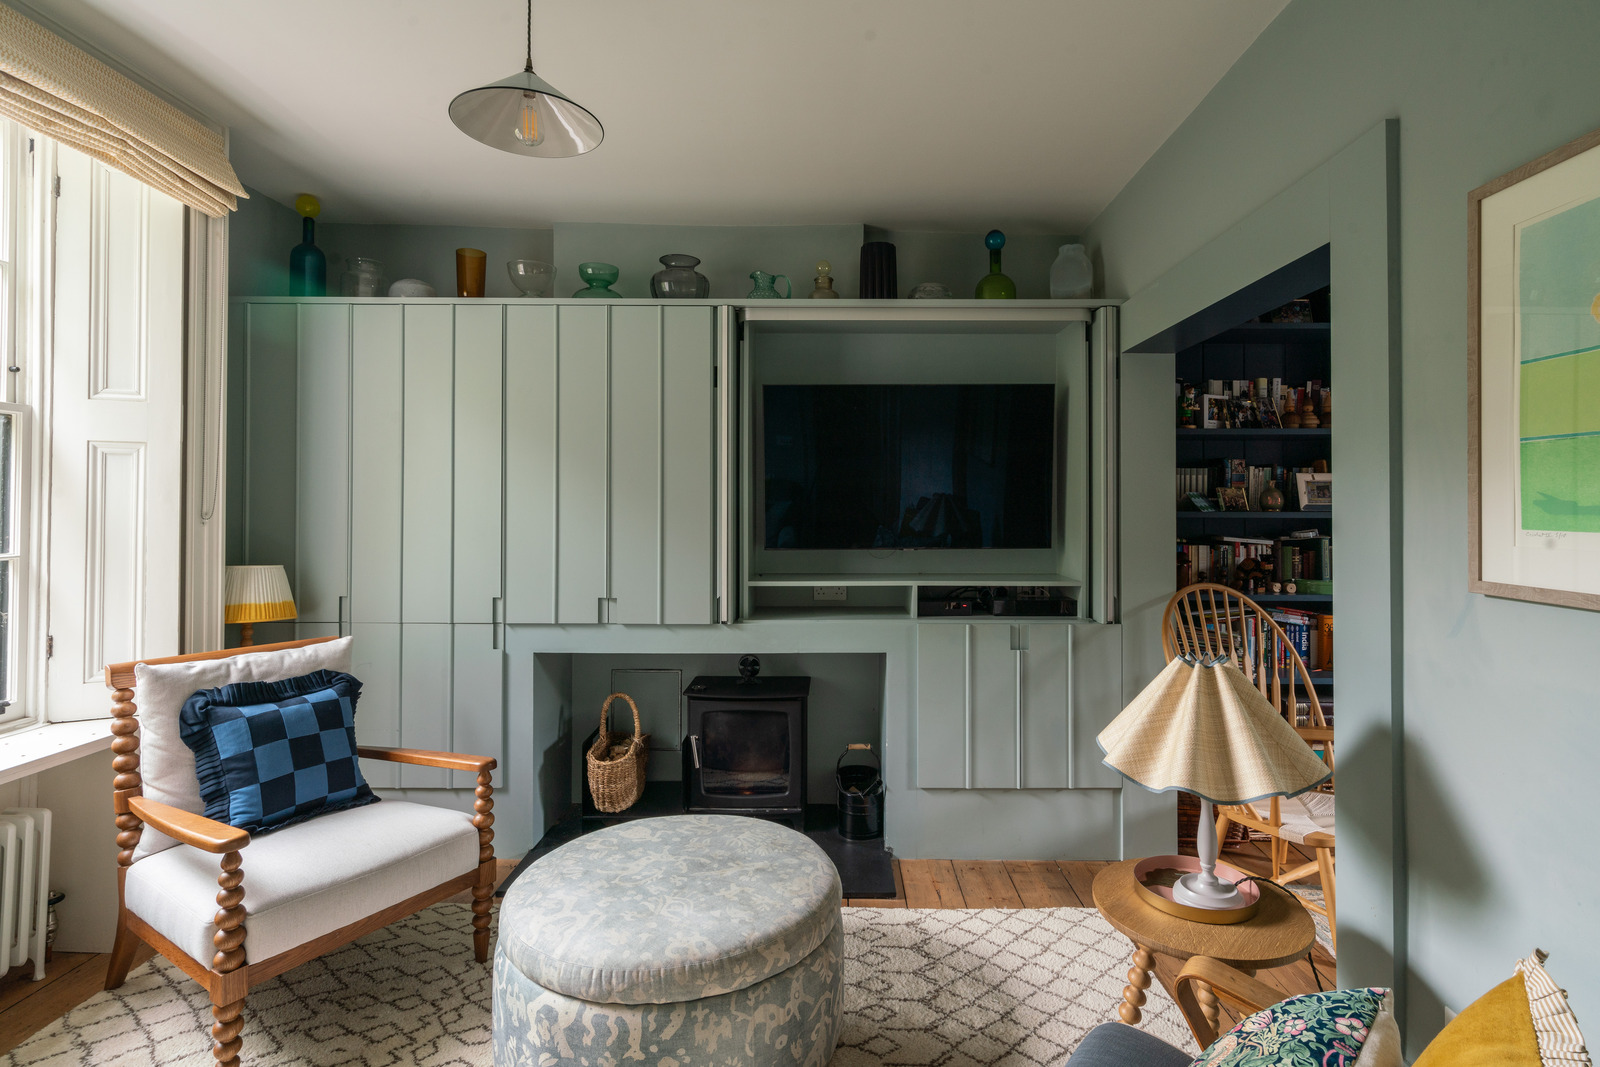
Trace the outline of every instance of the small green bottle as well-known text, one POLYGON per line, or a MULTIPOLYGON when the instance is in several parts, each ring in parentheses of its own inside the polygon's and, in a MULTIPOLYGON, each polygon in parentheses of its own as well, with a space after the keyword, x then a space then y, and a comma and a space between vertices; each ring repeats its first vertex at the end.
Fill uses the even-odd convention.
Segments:
POLYGON ((1014 282, 1001 271, 1001 250, 1005 243, 1005 235, 997 229, 986 234, 985 243, 989 250, 990 260, 989 273, 981 278, 975 289, 975 299, 1016 299, 1016 288, 1014 282))

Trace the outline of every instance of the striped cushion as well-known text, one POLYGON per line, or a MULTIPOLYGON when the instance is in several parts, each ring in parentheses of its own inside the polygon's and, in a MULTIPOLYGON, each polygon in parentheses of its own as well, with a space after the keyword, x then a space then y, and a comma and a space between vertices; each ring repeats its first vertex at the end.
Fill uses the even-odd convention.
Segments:
POLYGON ((1565 991, 1557 986, 1542 965, 1549 954, 1536 948, 1532 954, 1518 963, 1516 969, 1524 979, 1536 1038, 1543 1067, 1591 1067, 1592 1062, 1575 1018, 1568 1005, 1565 991))

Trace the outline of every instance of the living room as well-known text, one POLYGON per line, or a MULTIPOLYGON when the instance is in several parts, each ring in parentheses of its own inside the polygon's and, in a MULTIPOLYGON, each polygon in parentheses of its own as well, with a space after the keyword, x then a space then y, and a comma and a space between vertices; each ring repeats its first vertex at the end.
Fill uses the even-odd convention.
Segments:
MULTIPOLYGON (((89 1055, 67 1020, 99 1003, 123 908, 118 850, 135 869, 156 757, 112 702, 104 667, 241 645, 240 625, 225 622, 230 567, 279 568, 294 615, 256 615, 255 644, 350 636, 361 745, 476 754, 497 764, 359 762, 381 802, 489 817, 495 881, 509 893, 559 851, 645 822, 600 814, 586 756, 608 693, 629 693, 608 709, 613 737, 649 736, 634 814, 708 816, 683 790, 703 769, 693 685, 807 679, 788 818, 834 825, 840 767, 873 765, 882 790, 857 849, 889 893, 842 869, 845 1033, 835 1063, 889 1062, 849 1000, 874 979, 863 938, 910 936, 888 912, 928 913, 935 924, 1011 910, 1102 937, 1074 956, 1067 927, 1046 926, 1064 1022, 970 1021, 973 1032, 1028 1031, 959 1062, 1064 1062, 1095 1023, 1132 1016, 1195 1056, 1202 1048, 1181 989, 1206 987, 1237 1015, 1225 981, 1192 981, 1101 912, 1100 873, 1141 858, 1205 852, 1207 817, 1101 751, 1106 731, 1175 660, 1173 592, 1208 577, 1252 598, 1279 627, 1332 616, 1331 541, 1340 541, 1340 656, 1308 643, 1283 708, 1328 767, 1337 744, 1344 840, 1224 826, 1221 861, 1271 878, 1299 865, 1286 897, 1310 925, 1293 969, 1259 968, 1283 995, 1386 986, 1409 1060, 1538 947, 1581 1023, 1600 1011, 1590 862, 1558 813, 1580 812, 1595 730, 1585 714, 1595 601, 1580 560, 1591 470, 1539 500, 1539 525, 1496 524, 1520 379, 1496 381, 1493 206, 1560 180, 1579 183, 1540 212, 1598 195, 1574 170, 1594 129, 1600 22, 1586 4, 1258 0, 1202 9, 1179 3, 820 4, 781 13, 729 4, 614 6, 605 21, 570 3, 206 8, 172 1, 35 0, 12 11, 212 138, 206 212, 133 151, 93 159, 13 93, 7 147, 10 391, 21 431, 16 575, 0 753, 0 805, 52 813, 55 955, 73 967, 0 985, 0 1030, 15 1062, 89 1055), (555 159, 497 147, 451 104, 527 60, 554 111, 538 113, 555 159), (959 473, 888 489, 865 472, 928 468, 955 424, 959 473), (1222 544, 1271 556, 1264 581, 1198 562, 1222 544), (1169 496, 1173 468, 1201 472, 1206 509, 1169 496), (1230 507, 1234 460, 1272 480, 1230 507), (1338 470, 1339 510, 1306 495, 1338 470), (998 274, 1016 299, 976 299, 998 274), (1089 292, 1062 283, 1085 255, 1089 292), (1327 575, 1278 559, 1290 546, 1327 575)), ((461 967, 430 982, 481 982, 483 1035, 497 983, 465 953, 473 929, 505 938, 503 902, 472 880, 451 947, 461 967)), ((174 998, 195 997, 192 1054, 211 1056, 211 1004, 181 969, 139 958, 124 988, 160 971, 174 998)), ((266 983, 231 1018, 246 1062, 272 1045, 266 983)), ((12 23, 0 70, 23 81, 42 39, 12 23)), ((1585 436, 1578 389, 1540 441, 1585 436)), ((251 930, 251 864, 273 834, 242 850, 242 930, 251 930)), ((273 1062, 326 1062, 280 1035, 273 1062)), ((1592 320, 1540 359, 1584 350, 1592 320)), ((458 1062, 498 1063, 486 1039, 458 1062)), ((396 1058, 426 1063, 411 1030, 396 1058)))

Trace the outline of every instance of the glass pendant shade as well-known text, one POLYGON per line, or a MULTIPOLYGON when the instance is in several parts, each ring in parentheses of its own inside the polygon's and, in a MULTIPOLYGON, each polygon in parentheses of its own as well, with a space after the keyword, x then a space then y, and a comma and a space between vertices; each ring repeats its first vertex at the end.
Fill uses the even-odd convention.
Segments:
POLYGON ((599 145, 604 135, 602 125, 592 113, 564 96, 528 69, 495 83, 460 93, 449 105, 450 118, 464 133, 491 147, 516 154, 551 157, 582 155, 599 145))

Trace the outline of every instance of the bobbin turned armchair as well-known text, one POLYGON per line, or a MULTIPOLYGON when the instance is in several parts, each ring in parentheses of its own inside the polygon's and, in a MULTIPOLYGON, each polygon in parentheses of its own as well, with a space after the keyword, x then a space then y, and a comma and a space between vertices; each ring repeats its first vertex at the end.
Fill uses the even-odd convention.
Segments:
POLYGON ((207 989, 213 1007, 213 1056, 225 1067, 239 1064, 243 1002, 249 988, 463 890, 470 890, 474 951, 480 964, 488 960, 490 914, 495 875, 491 774, 494 758, 409 749, 357 746, 359 758, 470 772, 477 780, 474 814, 394 800, 343 809, 257 836, 202 815, 194 758, 178 736, 178 711, 192 692, 240 681, 276 681, 322 670, 349 671, 351 639, 321 638, 111 665, 105 675, 113 694, 113 795, 118 851, 119 917, 105 984, 108 990, 123 984, 140 941, 147 943, 207 989))

